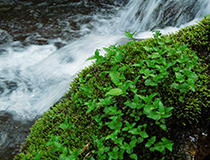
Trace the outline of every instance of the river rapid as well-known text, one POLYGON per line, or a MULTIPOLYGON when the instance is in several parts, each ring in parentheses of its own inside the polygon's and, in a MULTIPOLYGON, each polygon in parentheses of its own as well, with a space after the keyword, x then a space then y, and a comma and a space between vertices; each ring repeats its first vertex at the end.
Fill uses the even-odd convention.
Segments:
POLYGON ((93 55, 96 49, 100 49, 103 55, 103 47, 108 47, 109 45, 125 43, 128 39, 124 35, 125 31, 136 32, 135 38, 144 39, 152 36, 152 30, 160 30, 165 34, 176 31, 181 28, 195 23, 209 13, 210 7, 210 0, 106 0, 4 0, 0 0, 0 156, 2 160, 12 159, 19 149, 20 145, 24 141, 36 119, 49 109, 54 104, 59 101, 69 88, 69 83, 77 74, 82 69, 93 62, 86 62, 87 58, 93 55))

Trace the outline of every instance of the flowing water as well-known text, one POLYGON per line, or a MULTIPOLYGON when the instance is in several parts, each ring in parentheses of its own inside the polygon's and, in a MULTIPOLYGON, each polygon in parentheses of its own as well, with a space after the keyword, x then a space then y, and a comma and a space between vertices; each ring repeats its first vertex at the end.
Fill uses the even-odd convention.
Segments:
POLYGON ((103 47, 107 47, 112 44, 118 44, 125 43, 128 39, 125 38, 124 33, 126 31, 132 32, 137 31, 136 38, 142 39, 153 36, 151 30, 158 29, 163 33, 174 32, 180 28, 192 24, 201 19, 210 11, 210 0, 107 0, 21 0, 8 0, 0 1, 0 101, 0 155, 1 159, 11 159, 19 148, 29 132, 29 129, 34 122, 42 113, 46 111, 55 103, 67 92, 70 82, 77 73, 86 66, 90 65, 93 62, 86 62, 87 58, 93 55, 95 50, 100 48, 103 55, 103 47))

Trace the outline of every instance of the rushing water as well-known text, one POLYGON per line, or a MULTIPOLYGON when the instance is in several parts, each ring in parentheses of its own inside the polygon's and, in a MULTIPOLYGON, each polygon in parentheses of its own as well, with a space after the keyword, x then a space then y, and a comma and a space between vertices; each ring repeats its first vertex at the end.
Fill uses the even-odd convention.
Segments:
POLYGON ((136 38, 146 38, 151 36, 154 29, 160 29, 162 33, 174 32, 180 28, 194 23, 208 13, 210 6, 210 0, 114 0, 44 0, 19 1, 7 0, 4 4, 0 1, 1 6, 0 11, 0 106, 0 157, 5 157, 1 159, 11 159, 16 150, 26 137, 29 131, 30 126, 34 123, 34 120, 60 99, 68 89, 70 82, 82 68, 92 63, 84 61, 92 55, 97 48, 107 47, 112 44, 125 43, 127 40, 124 35, 125 30, 132 32, 137 31, 136 38))

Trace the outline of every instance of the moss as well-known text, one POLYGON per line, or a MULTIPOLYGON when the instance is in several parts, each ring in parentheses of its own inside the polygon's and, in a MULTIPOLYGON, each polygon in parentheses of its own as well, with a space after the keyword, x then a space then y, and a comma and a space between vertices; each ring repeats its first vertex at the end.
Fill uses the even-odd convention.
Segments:
MULTIPOLYGON (((112 55, 107 54, 106 57, 108 60, 99 65, 95 63, 81 71, 75 79, 70 83, 70 91, 66 94, 64 99, 45 113, 37 121, 31 129, 31 132, 26 141, 22 146, 21 153, 16 156, 15 159, 23 159, 21 158, 31 159, 37 156, 40 150, 41 159, 55 159, 62 154, 70 155, 71 151, 80 153, 80 149, 84 149, 85 146, 90 143, 89 150, 86 150, 79 156, 81 160, 92 150, 97 150, 97 145, 93 143, 93 136, 97 135, 99 139, 113 132, 104 124, 109 118, 103 117, 104 123, 103 127, 97 125, 97 119, 92 119, 93 116, 103 114, 103 109, 100 107, 96 110, 86 114, 88 108, 86 104, 94 99, 104 99, 105 95, 114 85, 106 72, 121 64, 116 61, 111 60, 112 55), (73 125, 68 129, 62 129, 61 124, 65 123, 66 119, 68 123, 73 125)), ((185 44, 189 45, 183 52, 175 54, 172 58, 175 59, 182 55, 186 55, 190 58, 195 53, 198 57, 197 64, 193 71, 197 73, 199 77, 200 84, 196 84, 196 92, 189 91, 181 96, 185 97, 182 103, 179 99, 180 94, 174 89, 170 89, 167 85, 174 80, 174 73, 173 69, 165 81, 156 87, 149 87, 144 84, 144 79, 140 78, 137 83, 138 92, 145 90, 143 94, 147 94, 154 90, 158 90, 159 94, 163 101, 165 106, 172 106, 174 107, 172 116, 167 120, 168 132, 163 132, 158 125, 154 125, 155 122, 150 120, 142 115, 140 120, 137 115, 135 118, 130 116, 129 110, 123 109, 123 105, 126 99, 121 97, 116 97, 112 104, 114 104, 124 112, 126 116, 124 118, 131 122, 135 122, 140 124, 144 123, 148 123, 147 132, 151 136, 157 135, 157 139, 164 136, 169 137, 175 141, 175 128, 185 128, 189 123, 191 126, 200 125, 208 122, 210 101, 209 102, 210 88, 209 58, 208 56, 210 48, 210 18, 206 17, 198 23, 200 24, 187 27, 174 34, 165 35, 160 38, 170 48, 177 48, 185 44)), ((144 47, 160 47, 155 38, 149 38, 144 41, 133 41, 121 46, 110 46, 109 50, 115 50, 116 54, 119 52, 124 54, 124 58, 120 62, 130 67, 124 71, 126 78, 133 81, 139 73, 138 68, 133 68, 132 65, 137 64, 146 58, 149 53, 144 47)), ((138 154, 140 159, 160 159, 163 155, 157 151, 151 153, 148 148, 145 148, 145 141, 135 146, 134 151, 138 154)), ((178 158, 174 155, 179 155, 179 145, 177 144, 172 152, 167 151, 166 158, 171 159, 171 157, 178 158)), ((125 137, 127 135, 122 132, 119 136, 124 138, 129 143, 130 137, 125 137)), ((113 142, 107 140, 107 146, 114 147, 113 142)), ((99 160, 95 153, 90 153, 90 157, 94 157, 99 160)), ((130 159, 128 154, 124 152, 124 159, 130 159)), ((127 96, 128 98, 133 96, 131 91, 127 96)), ((170 60, 167 56, 165 59, 170 60)))

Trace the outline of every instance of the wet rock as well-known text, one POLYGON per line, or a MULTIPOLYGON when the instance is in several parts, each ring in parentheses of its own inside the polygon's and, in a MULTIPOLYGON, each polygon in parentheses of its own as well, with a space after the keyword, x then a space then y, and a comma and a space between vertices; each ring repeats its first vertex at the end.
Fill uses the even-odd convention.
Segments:
POLYGON ((0 0, 0 12, 4 12, 9 10, 13 8, 15 3, 13 0, 0 0))
POLYGON ((2 30, 0 28, 0 44, 5 44, 3 43, 11 42, 12 41, 12 37, 6 32, 8 31, 2 30))
POLYGON ((6 112, 0 111, 0 129, 1 127, 0 134, 0 146, 1 160, 5 160, 12 159, 16 153, 17 154, 19 152, 21 144, 25 141, 25 139, 29 133, 30 131, 30 127, 34 124, 35 120, 29 121, 24 124, 18 121, 13 120, 13 116, 10 114, 6 112))

